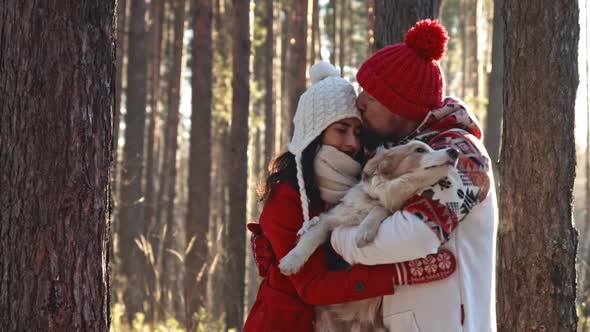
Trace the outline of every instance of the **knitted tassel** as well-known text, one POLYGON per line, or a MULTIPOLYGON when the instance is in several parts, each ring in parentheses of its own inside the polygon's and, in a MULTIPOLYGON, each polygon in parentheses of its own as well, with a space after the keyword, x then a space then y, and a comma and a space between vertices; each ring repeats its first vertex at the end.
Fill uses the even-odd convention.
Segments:
POLYGON ((297 170, 297 179, 299 188, 301 204, 304 222, 308 222, 309 221, 308 198, 306 194, 304 178, 303 177, 302 163, 301 161, 302 157, 300 152, 295 155, 297 170))

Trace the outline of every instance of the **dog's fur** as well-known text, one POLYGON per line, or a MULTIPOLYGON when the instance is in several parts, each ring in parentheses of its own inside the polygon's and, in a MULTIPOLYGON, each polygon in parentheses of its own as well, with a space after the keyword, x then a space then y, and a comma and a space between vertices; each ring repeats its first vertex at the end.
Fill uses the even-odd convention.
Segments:
MULTIPOLYGON (((350 189, 335 207, 305 223, 299 233, 300 237, 296 246, 280 261, 279 268, 283 274, 288 275, 296 273, 318 247, 328 239, 331 231, 338 226, 360 225, 355 239, 358 247, 365 246, 374 239, 382 221, 403 206, 404 202, 418 192, 436 183, 447 175, 450 166, 456 162, 458 152, 453 149, 435 151, 427 145, 418 141, 413 141, 407 144, 380 150, 364 167, 361 181, 350 189)), ((359 301, 316 308, 316 331, 381 331, 385 332, 380 313, 381 297, 359 301)))

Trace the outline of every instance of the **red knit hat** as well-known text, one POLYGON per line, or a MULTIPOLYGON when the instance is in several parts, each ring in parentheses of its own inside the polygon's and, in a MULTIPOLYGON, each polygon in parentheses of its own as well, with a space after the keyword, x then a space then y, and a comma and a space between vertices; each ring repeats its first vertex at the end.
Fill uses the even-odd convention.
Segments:
POLYGON ((443 102, 444 78, 442 71, 437 61, 444 55, 449 37, 445 27, 439 24, 437 20, 426 19, 418 22, 406 34, 403 43, 388 46, 378 51, 363 63, 357 74, 357 80, 364 90, 385 106, 392 112, 412 121, 421 122, 429 111, 441 107, 443 102))

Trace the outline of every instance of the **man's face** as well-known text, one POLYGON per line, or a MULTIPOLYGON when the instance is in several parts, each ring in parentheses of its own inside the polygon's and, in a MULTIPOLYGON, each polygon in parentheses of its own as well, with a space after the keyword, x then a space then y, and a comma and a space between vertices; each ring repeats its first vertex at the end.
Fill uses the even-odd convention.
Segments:
POLYGON ((365 137, 370 141, 378 140, 381 144, 384 141, 396 141, 407 136, 417 128, 418 123, 406 119, 390 111, 383 105, 364 90, 356 99, 356 104, 362 116, 365 133, 365 137))

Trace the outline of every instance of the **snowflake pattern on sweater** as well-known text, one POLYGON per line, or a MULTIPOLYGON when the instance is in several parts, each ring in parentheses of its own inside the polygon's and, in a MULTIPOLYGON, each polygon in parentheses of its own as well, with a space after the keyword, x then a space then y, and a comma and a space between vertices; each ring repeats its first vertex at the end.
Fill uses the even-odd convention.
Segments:
POLYGON ((419 140, 425 142, 435 149, 453 148, 460 152, 456 168, 452 169, 448 176, 432 187, 428 188, 407 201, 402 211, 413 214, 426 223, 443 243, 448 241, 453 231, 458 225, 470 212, 473 208, 487 197, 490 189, 490 160, 484 152, 477 148, 476 140, 481 141, 482 133, 479 124, 471 112, 458 99, 446 98, 442 108, 431 111, 422 123, 412 134, 397 144, 386 144, 386 147, 407 143, 411 140, 419 140))

